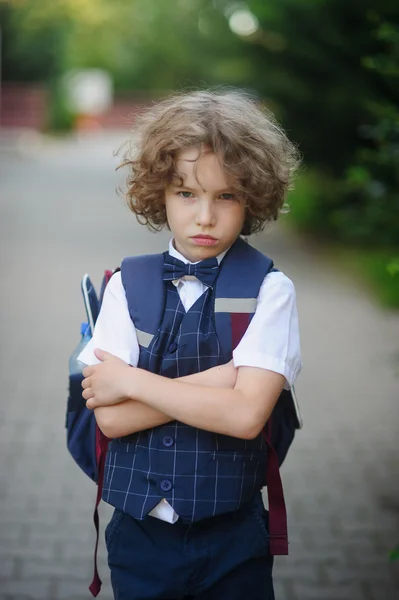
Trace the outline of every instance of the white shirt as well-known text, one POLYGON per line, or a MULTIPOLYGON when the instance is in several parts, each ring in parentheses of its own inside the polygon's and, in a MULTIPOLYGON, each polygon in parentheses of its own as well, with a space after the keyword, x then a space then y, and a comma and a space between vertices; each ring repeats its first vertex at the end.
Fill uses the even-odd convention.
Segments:
MULTIPOLYGON (((265 277, 258 297, 256 311, 241 341, 233 352, 234 367, 244 366, 261 368, 277 372, 286 378, 286 389, 293 385, 302 368, 297 308, 294 284, 281 272, 272 272, 265 277)), ((113 275, 106 288, 100 313, 95 326, 92 338, 78 357, 80 361, 88 365, 98 364, 100 361, 94 356, 94 349, 98 348, 113 354, 134 367, 138 366, 139 354, 139 346, 135 329, 130 317, 120 271, 113 275)), ((206 290, 205 285, 195 278, 182 279, 173 282, 176 286, 186 312, 206 290)), ((151 515, 174 524, 179 517, 165 499, 151 511, 151 515)), ((168 253, 185 263, 190 262, 176 250, 171 239, 168 253)), ((217 257, 219 265, 227 251, 217 257)))

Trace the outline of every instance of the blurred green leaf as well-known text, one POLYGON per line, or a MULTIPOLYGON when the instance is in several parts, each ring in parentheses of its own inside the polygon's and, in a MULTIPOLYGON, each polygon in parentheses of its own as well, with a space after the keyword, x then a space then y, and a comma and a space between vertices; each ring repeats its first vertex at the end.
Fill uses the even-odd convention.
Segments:
POLYGON ((397 257, 393 259, 392 260, 387 267, 389 273, 393 276, 395 276, 399 274, 399 257, 397 257))
POLYGON ((399 560, 399 546, 398 546, 393 550, 391 551, 389 557, 391 561, 398 560, 399 560))

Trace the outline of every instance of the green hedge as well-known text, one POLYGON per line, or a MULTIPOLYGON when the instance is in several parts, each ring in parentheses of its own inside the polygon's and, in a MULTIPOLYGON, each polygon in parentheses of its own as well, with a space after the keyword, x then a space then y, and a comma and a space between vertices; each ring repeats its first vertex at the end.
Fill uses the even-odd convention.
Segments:
MULTIPOLYGON (((332 259, 340 263, 340 267, 349 271, 357 278, 361 278, 385 307, 399 308, 399 265, 398 248, 393 237, 391 238, 385 234, 379 237, 373 234, 384 221, 376 222, 371 217, 366 227, 362 221, 355 228, 355 213, 348 210, 347 203, 342 202, 342 197, 347 191, 347 181, 336 181, 327 173, 312 169, 304 170, 299 176, 296 187, 289 197, 290 211, 287 217, 288 223, 313 239, 319 240, 329 252, 332 259), (383 243, 387 239, 390 243, 383 243)), ((397 222, 390 209, 388 212, 391 222, 387 221, 387 230, 397 231, 397 222)))

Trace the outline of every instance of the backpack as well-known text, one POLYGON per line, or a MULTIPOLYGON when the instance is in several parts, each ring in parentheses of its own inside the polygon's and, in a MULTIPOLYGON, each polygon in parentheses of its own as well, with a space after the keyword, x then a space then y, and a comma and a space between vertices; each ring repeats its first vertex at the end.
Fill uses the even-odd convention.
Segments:
POLYGON ((82 278, 82 289, 88 322, 81 324, 81 339, 69 359, 69 389, 66 418, 67 440, 67 447, 75 461, 79 466, 94 482, 98 483, 100 474, 99 465, 102 446, 106 446, 106 439, 97 427, 93 411, 86 408, 85 401, 82 396, 82 389, 81 384, 83 380, 82 372, 85 365, 77 360, 77 357, 92 337, 92 332, 99 313, 105 288, 113 272, 107 270, 104 275, 99 297, 87 274, 82 278))
POLYGON ((87 409, 85 401, 82 396, 82 386, 84 364, 79 362, 77 358, 91 338, 95 323, 99 313, 106 286, 114 271, 106 270, 102 282, 99 297, 87 274, 83 276, 81 286, 88 322, 81 324, 81 339, 69 359, 69 389, 66 414, 67 448, 77 464, 97 485, 97 491, 93 519, 96 530, 96 539, 94 557, 94 575, 93 580, 89 588, 93 596, 97 596, 101 588, 101 581, 98 574, 97 563, 97 552, 99 540, 99 522, 98 507, 101 500, 105 462, 108 440, 97 426, 94 411, 87 409))

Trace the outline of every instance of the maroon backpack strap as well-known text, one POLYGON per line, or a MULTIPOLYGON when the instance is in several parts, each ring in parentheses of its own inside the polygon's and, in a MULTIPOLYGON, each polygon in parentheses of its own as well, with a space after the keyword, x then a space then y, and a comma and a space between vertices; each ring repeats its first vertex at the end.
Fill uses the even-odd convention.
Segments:
POLYGON ((271 443, 271 435, 272 419, 270 416, 267 426, 267 433, 264 428, 262 432, 268 448, 268 452, 266 470, 266 479, 269 509, 269 523, 270 551, 272 555, 288 555, 288 538, 287 517, 286 508, 280 472, 278 456, 271 443))
POLYGON ((108 269, 106 271, 105 269, 104 275, 105 281, 105 285, 107 285, 110 279, 116 270, 113 271, 108 269))
MULTIPOLYGON (((96 459, 98 470, 97 493, 93 515, 93 520, 96 531, 96 539, 94 553, 94 572, 93 579, 89 587, 90 591, 95 598, 99 594, 102 584, 98 571, 98 564, 97 560, 99 540, 99 515, 98 508, 101 501, 103 485, 105 465, 105 461, 108 444, 108 439, 96 425, 95 449, 96 459)), ((100 302, 102 302, 104 291, 112 275, 119 269, 113 270, 105 270, 102 285, 100 297, 100 302)))
MULTIPOLYGON (((272 418, 268 418, 267 433, 264 428, 262 432, 267 445, 268 451, 266 470, 266 479, 269 509, 269 521, 270 551, 272 555, 288 555, 288 537, 286 508, 279 466, 279 462, 278 457, 271 443, 271 426, 272 418)), ((250 314, 246 313, 231 313, 232 345, 233 350, 238 345, 248 327, 250 320, 250 314)))
POLYGON ((97 560, 99 539, 99 517, 98 508, 101 500, 102 494, 104 475, 106 451, 107 453, 108 439, 101 432, 96 424, 96 456, 98 467, 98 471, 97 494, 93 516, 93 520, 96 531, 96 539, 94 553, 94 574, 93 579, 89 587, 90 591, 95 598, 101 590, 102 582, 99 576, 97 560))
POLYGON ((249 325, 251 315, 248 313, 230 313, 231 319, 232 346, 232 350, 237 347, 245 333, 249 325))

